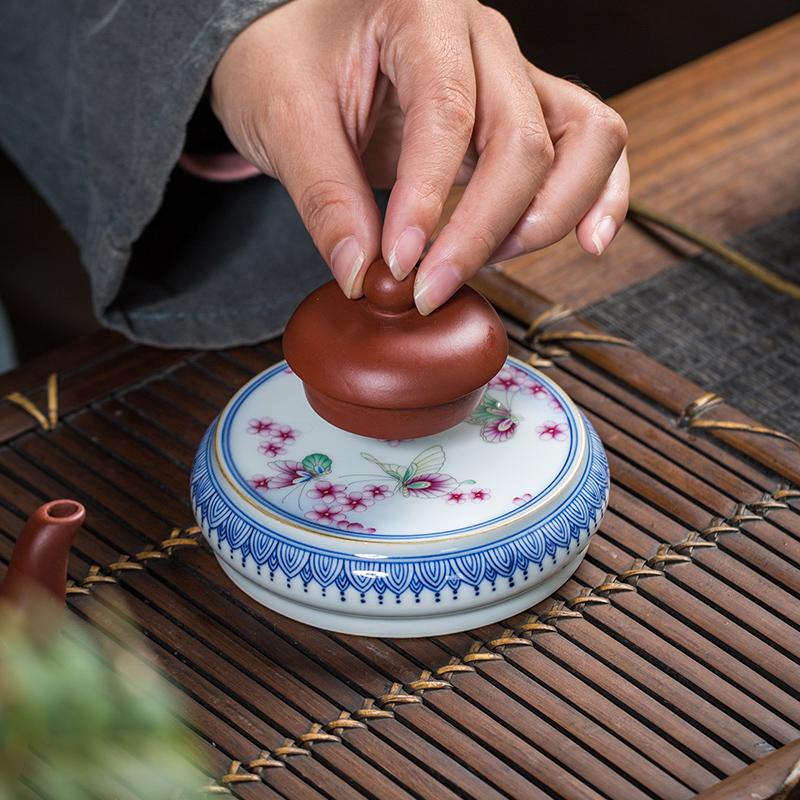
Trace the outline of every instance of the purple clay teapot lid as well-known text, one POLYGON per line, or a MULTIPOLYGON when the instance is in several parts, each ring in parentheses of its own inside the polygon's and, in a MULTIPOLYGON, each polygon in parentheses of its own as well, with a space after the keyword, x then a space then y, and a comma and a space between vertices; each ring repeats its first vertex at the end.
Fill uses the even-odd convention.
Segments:
POLYGON ((289 366, 303 382, 308 400, 318 414, 340 428, 374 438, 414 438, 439 432, 466 420, 478 405, 485 386, 503 366, 508 350, 507 336, 497 313, 480 294, 464 285, 446 303, 426 317, 420 314, 414 305, 413 290, 416 269, 403 281, 396 280, 383 260, 370 266, 364 281, 364 298, 348 300, 334 280, 313 291, 299 306, 287 325, 283 341, 284 353, 289 366))

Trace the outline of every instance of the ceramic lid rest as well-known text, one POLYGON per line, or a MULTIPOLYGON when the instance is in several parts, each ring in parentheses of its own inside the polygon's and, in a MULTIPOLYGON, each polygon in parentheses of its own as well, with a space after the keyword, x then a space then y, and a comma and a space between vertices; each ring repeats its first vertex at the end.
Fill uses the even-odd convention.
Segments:
POLYGON ((528 366, 510 359, 488 387, 484 400, 468 421, 435 436, 403 441, 369 439, 345 432, 320 419, 304 401, 302 384, 284 362, 257 376, 236 395, 209 430, 196 456, 191 493, 197 519, 226 571, 238 585, 261 602, 299 620, 336 630, 374 635, 421 635, 462 629, 498 619, 535 602, 536 592, 552 591, 577 565, 607 503, 608 471, 601 444, 580 413, 557 386, 528 366))

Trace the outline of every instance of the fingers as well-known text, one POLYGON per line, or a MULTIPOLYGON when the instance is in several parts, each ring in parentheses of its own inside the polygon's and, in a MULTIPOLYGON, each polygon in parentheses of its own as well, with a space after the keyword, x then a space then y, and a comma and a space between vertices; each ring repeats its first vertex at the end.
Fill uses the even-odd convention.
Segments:
POLYGON ((576 233, 579 243, 588 254, 600 255, 608 247, 622 224, 627 213, 630 181, 629 166, 624 150, 621 156, 599 196, 586 214, 577 225, 576 233))
POLYGON ((555 145, 555 159, 552 167, 527 210, 508 237, 492 255, 491 260, 500 261, 549 246, 575 229, 582 247, 591 254, 600 254, 608 246, 625 217, 629 185, 629 172, 624 150, 626 131, 621 119, 613 110, 580 88, 531 68, 555 145))
POLYGON ((440 305, 485 263, 525 211, 551 168, 554 152, 544 113, 510 28, 497 13, 483 8, 481 35, 473 37, 472 46, 477 89, 476 115, 473 136, 478 158, 474 172, 453 215, 420 265, 415 287, 415 300, 421 313, 428 314, 440 305))
POLYGON ((447 8, 437 8, 431 3, 427 18, 420 16, 420 9, 411 4, 412 14, 407 20, 400 14, 382 34, 386 43, 382 63, 382 67, 395 87, 403 120, 402 139, 394 184, 387 209, 382 245, 386 261, 395 276, 400 280, 412 270, 441 215, 443 206, 470 145, 475 121, 476 84, 471 54, 470 29, 463 15, 446 15, 447 8))
POLYGON ((262 171, 279 179, 290 193, 307 228, 347 296, 360 297, 366 268, 382 254, 398 279, 411 272, 435 228, 455 178, 471 177, 457 208, 420 265, 415 287, 416 304, 422 313, 431 313, 493 256, 498 259, 544 247, 575 228, 581 245, 590 252, 601 253, 621 223, 627 203, 628 173, 623 153, 625 126, 613 112, 582 89, 536 70, 522 57, 508 23, 498 13, 472 0, 341 0, 304 0, 283 5, 255 22, 234 40, 217 66, 211 84, 211 103, 237 150, 262 171), (382 184, 394 184, 383 224, 365 171, 382 184))

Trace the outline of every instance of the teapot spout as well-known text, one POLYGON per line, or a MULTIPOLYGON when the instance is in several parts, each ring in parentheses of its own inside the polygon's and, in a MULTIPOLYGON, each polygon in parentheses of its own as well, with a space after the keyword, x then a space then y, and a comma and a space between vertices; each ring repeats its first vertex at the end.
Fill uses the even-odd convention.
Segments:
POLYGON ((31 636, 38 641, 50 638, 55 629, 56 636, 65 603, 68 555, 74 538, 85 518, 85 508, 74 500, 55 500, 40 506, 28 519, 15 545, 5 579, 0 587, 0 604, 12 610, 31 636))

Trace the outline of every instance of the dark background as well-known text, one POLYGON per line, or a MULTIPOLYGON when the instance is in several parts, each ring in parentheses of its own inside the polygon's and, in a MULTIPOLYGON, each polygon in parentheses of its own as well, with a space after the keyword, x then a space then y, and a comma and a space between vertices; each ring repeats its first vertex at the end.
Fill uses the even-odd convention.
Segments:
POLYGON ((510 20, 526 57, 538 66, 561 77, 576 76, 605 99, 800 11, 797 0, 694 0, 609 0, 602 2, 577 0, 486 0, 486 4, 498 9, 510 20))
MULTIPOLYGON (((510 19, 526 57, 544 70, 560 76, 579 79, 605 99, 798 12, 797 3, 786 0, 723 2, 719 0, 652 2, 645 0, 608 0, 602 3, 577 0, 495 0, 488 2, 510 19)), ((88 284, 79 262, 77 250, 56 219, 19 172, 0 152, 0 294, 14 327, 20 359, 24 361, 87 332, 94 327, 88 284)))

